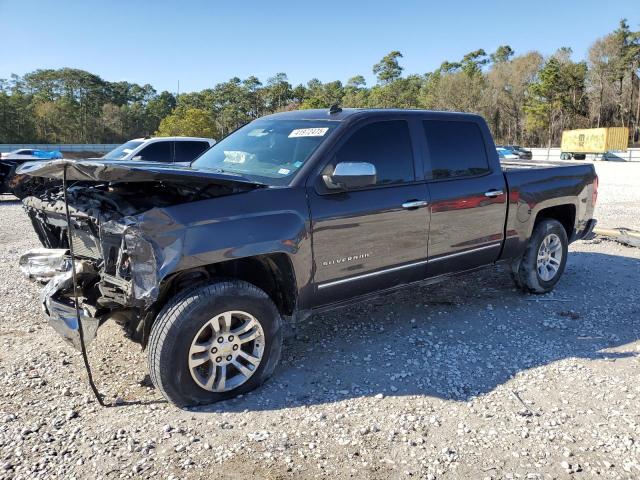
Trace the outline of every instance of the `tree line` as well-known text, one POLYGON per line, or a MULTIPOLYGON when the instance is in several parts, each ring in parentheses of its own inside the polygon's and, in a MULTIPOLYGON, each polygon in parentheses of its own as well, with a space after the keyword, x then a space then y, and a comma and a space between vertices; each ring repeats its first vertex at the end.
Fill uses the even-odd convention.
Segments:
POLYGON ((573 61, 571 48, 563 47, 547 57, 536 51, 517 55, 509 45, 503 45, 491 54, 482 49, 472 51, 455 61, 445 61, 433 72, 404 75, 401 51, 391 51, 371 68, 378 82, 370 87, 362 75, 353 76, 345 84, 338 80, 324 83, 316 78, 294 87, 283 72, 262 82, 256 77, 234 78, 201 91, 176 95, 167 91, 158 93, 151 85, 108 81, 88 72, 70 68, 37 70, 23 75, 0 80, 0 143, 116 143, 147 135, 189 135, 219 138, 257 117, 274 112, 302 108, 326 108, 337 103, 344 107, 415 108, 475 112, 485 117, 498 143, 538 146, 558 145, 564 129, 615 126, 629 126, 633 143, 640 134, 640 31, 633 31, 624 19, 615 30, 594 42, 585 60, 573 61))

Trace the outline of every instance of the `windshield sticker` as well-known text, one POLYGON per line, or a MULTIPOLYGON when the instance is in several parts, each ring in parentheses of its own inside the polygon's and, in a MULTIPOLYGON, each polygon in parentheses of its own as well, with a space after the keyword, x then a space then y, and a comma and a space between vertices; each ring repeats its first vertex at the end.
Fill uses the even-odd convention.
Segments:
POLYGON ((298 168, 302 166, 303 164, 304 163, 300 161, 296 161, 294 164, 294 167, 298 168))
POLYGON ((224 151, 225 157, 223 161, 226 163, 243 164, 248 160, 255 160, 255 155, 247 152, 239 151, 224 151))
POLYGON ((262 128, 257 128, 248 133, 248 136, 255 137, 260 137, 264 136, 269 135, 270 132, 262 128))
POLYGON ((325 127, 323 128, 308 128, 296 129, 292 130, 288 136, 289 138, 310 137, 320 137, 325 135, 329 128, 325 127))
POLYGON ((284 175, 288 175, 290 172, 290 170, 285 168, 281 168, 278 170, 278 174, 284 175))

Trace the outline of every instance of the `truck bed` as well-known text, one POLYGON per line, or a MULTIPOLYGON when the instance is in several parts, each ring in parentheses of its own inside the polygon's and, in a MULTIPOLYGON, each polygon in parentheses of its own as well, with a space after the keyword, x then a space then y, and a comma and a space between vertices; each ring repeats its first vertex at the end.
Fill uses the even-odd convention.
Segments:
POLYGON ((529 219, 535 219, 539 211, 561 205, 573 205, 573 213, 566 220, 567 233, 570 241, 582 237, 589 227, 597 192, 596 172, 592 163, 553 161, 510 160, 501 162, 509 195, 509 202, 506 226, 506 232, 512 232, 507 237, 504 252, 507 257, 514 257, 521 254, 530 236, 534 223, 529 219))
POLYGON ((559 161, 545 160, 540 161, 536 160, 523 160, 499 160, 503 171, 508 171, 528 169, 539 169, 559 167, 570 167, 578 165, 591 165, 589 164, 558 160, 559 161))

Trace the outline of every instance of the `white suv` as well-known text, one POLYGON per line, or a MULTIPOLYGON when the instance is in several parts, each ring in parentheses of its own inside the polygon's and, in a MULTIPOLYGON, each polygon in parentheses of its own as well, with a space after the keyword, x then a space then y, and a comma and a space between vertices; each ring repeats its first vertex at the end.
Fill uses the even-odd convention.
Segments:
POLYGON ((189 163, 214 144, 216 140, 208 138, 186 137, 153 137, 149 138, 141 138, 131 140, 121 145, 100 158, 103 160, 122 161, 136 161, 170 163, 189 163))

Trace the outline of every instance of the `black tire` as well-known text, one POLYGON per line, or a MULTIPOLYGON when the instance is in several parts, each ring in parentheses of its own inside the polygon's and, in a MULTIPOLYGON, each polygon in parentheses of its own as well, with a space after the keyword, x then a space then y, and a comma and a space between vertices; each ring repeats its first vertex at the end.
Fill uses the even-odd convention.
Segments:
POLYGON ((573 157, 574 159, 579 160, 585 160, 586 158, 586 154, 574 154, 573 157))
POLYGON ((180 407, 185 407, 209 404, 228 399, 248 392, 260 386, 271 376, 280 358, 283 340, 282 319, 275 305, 264 291, 249 283, 237 280, 221 280, 212 283, 198 286, 185 291, 174 298, 162 309, 152 327, 149 343, 148 360, 150 374, 152 381, 166 399, 180 407), (236 388, 225 392, 212 392, 201 387, 194 381, 188 366, 189 350, 196 335, 209 320, 219 314, 231 310, 240 310, 251 314, 260 324, 264 333, 264 349, 261 362, 254 373, 242 384, 236 388))
POLYGON ((560 159, 563 160, 569 160, 571 158, 571 154, 570 154, 563 152, 560 155, 560 159))
POLYGON ((541 294, 547 293, 553 289, 559 281, 565 269, 568 253, 568 241, 566 232, 562 224, 556 220, 552 219, 543 219, 535 226, 527 247, 523 255, 512 263, 511 268, 511 272, 512 278, 517 287, 528 293, 541 294), (559 237, 561 245, 562 256, 558 269, 553 278, 547 281, 541 278, 537 268, 537 262, 538 252, 543 241, 549 234, 554 234, 559 237))

